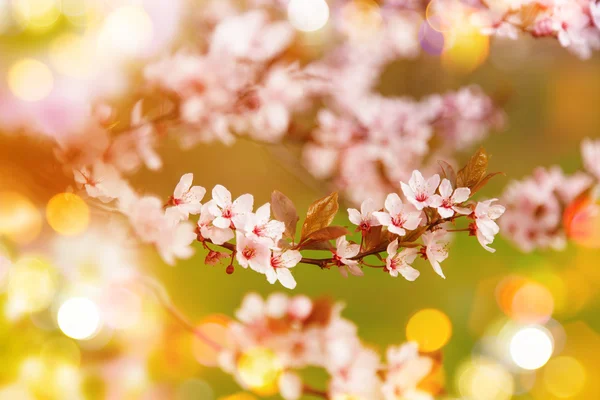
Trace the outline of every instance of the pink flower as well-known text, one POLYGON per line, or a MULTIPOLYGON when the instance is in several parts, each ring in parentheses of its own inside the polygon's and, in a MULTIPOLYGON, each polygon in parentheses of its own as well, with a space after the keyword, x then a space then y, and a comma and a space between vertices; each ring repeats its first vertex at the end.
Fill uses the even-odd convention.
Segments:
POLYGON ((116 168, 111 165, 100 162, 96 162, 90 169, 84 167, 73 172, 75 181, 80 187, 84 187, 88 195, 93 198, 96 198, 105 203, 109 202, 120 197, 128 191, 128 185, 116 168))
MULTIPOLYGON (((582 142, 582 146, 581 148, 584 166, 586 170, 592 174, 596 179, 600 180, 600 140, 594 140, 586 139, 582 142)), ((600 11, 600 4, 598 8, 600 11)))
POLYGON ((440 182, 440 176, 436 174, 431 177, 426 181, 423 176, 418 170, 414 170, 408 185, 401 181, 401 188, 408 201, 412 203, 418 210, 422 210, 425 207, 439 207, 441 204, 441 200, 440 196, 434 194, 440 182))
POLYGON ((181 222, 181 216, 177 210, 173 209, 163 210, 162 203, 157 197, 145 196, 131 203, 128 215, 131 223, 137 236, 144 242, 154 244, 159 252, 164 261, 171 265, 175 263, 175 258, 188 258, 192 256, 194 252, 190 244, 197 238, 192 224, 185 222, 181 222))
POLYGON ((451 182, 447 179, 443 179, 439 189, 442 201, 441 205, 437 208, 438 212, 442 218, 449 218, 453 216, 455 212, 467 215, 471 213, 471 209, 457 206, 469 198, 470 194, 470 188, 457 188, 453 192, 451 182))
POLYGON ((264 274, 270 267, 271 252, 267 243, 262 239, 244 236, 241 232, 237 232, 236 239, 236 258, 239 264, 244 268, 250 267, 251 269, 264 274))
POLYGON ((399 272, 406 280, 415 281, 421 273, 409 265, 417 258, 418 250, 414 248, 407 248, 398 253, 398 239, 396 239, 390 243, 387 248, 388 257, 386 259, 386 269, 392 277, 397 277, 399 272))
POLYGON ((388 212, 377 212, 373 213, 381 225, 387 226, 388 231, 397 235, 402 236, 406 234, 406 229, 413 230, 417 228, 421 221, 420 212, 407 212, 400 196, 395 193, 390 193, 385 200, 385 210, 388 212))
POLYGON ((265 269, 268 282, 272 284, 278 280, 285 287, 289 289, 293 289, 296 287, 296 283, 289 269, 294 267, 299 263, 302 258, 301 252, 294 250, 287 250, 283 252, 274 251, 270 259, 270 268, 265 269))
POLYGON ((488 245, 492 243, 496 234, 499 232, 500 228, 494 221, 500 217, 506 210, 504 206, 500 205, 491 205, 498 199, 493 199, 480 202, 476 205, 475 212, 476 236, 481 245, 488 251, 493 253, 496 250, 491 248, 488 245))
POLYGON ((288 22, 283 21, 271 23, 267 12, 262 10, 253 10, 241 15, 228 17, 215 28, 211 42, 210 53, 226 53, 238 58, 258 62, 266 61, 274 57, 288 47, 293 39, 294 31, 288 22))
POLYGON ((199 186, 192 186, 193 176, 192 172, 182 176, 174 191, 171 202, 174 206, 182 215, 186 220, 189 216, 189 214, 200 214, 202 206, 201 201, 206 192, 206 188, 199 186))
POLYGON ((194 250, 190 245, 196 240, 196 236, 194 225, 185 221, 180 221, 180 214, 174 209, 168 209, 165 213, 166 222, 163 228, 159 239, 156 244, 158 252, 166 263, 170 265, 174 265, 176 259, 185 259, 189 258, 194 254, 194 250))
POLYGON ((210 211, 215 217, 213 225, 220 228, 239 228, 243 226, 239 218, 252 211, 253 205, 253 196, 249 194, 244 194, 232 202, 231 194, 223 185, 216 185, 213 189, 212 194, 214 202, 210 207, 210 211))
POLYGON ((336 249, 333 253, 333 257, 334 261, 339 268, 340 273, 346 278, 348 275, 348 270, 352 275, 359 276, 365 275, 358 265, 358 261, 350 259, 356 256, 360 250, 360 246, 357 244, 351 244, 346 240, 345 236, 341 236, 336 241, 336 249))
POLYGON ((270 204, 267 203, 257 209, 256 213, 248 213, 241 216, 237 219, 236 227, 246 233, 246 235, 253 235, 259 238, 266 238, 271 240, 273 247, 280 241, 285 230, 285 225, 283 222, 275 220, 270 220, 270 204))
POLYGON ((378 226, 382 224, 379 221, 375 216, 375 212, 379 209, 375 206, 375 202, 370 198, 362 202, 360 212, 356 209, 348 208, 349 219, 353 224, 357 225, 359 230, 363 232, 368 232, 372 226, 378 226))
POLYGON ((234 238, 233 230, 229 227, 225 228, 221 228, 214 226, 212 222, 214 221, 215 217, 209 210, 215 205, 214 199, 202 205, 200 215, 198 222, 198 226, 200 234, 203 238, 211 240, 215 244, 220 245, 234 238))
POLYGON ((431 373, 434 364, 431 358, 420 355, 416 343, 410 342, 400 346, 392 346, 387 349, 387 357, 388 371, 382 390, 385 400, 395 400, 399 398, 410 400, 434 400, 432 395, 417 388, 419 383, 431 373))
POLYGON ((298 400, 302 396, 303 390, 303 386, 302 381, 298 374, 291 372, 285 372, 279 377, 278 384, 279 390, 281 395, 284 400, 298 400))
POLYGON ((446 279, 441 268, 440 263, 448 257, 447 242, 445 239, 447 233, 444 229, 440 229, 433 232, 428 232, 422 235, 423 240, 425 247, 424 253, 421 253, 425 259, 429 260, 435 272, 443 278, 446 279))

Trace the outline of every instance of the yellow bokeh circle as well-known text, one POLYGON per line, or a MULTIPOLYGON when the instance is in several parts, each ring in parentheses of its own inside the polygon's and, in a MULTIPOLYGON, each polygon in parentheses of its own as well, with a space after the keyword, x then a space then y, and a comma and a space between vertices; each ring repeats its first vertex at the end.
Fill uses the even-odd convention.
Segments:
POLYGON ((548 391, 556 397, 565 398, 572 398, 578 395, 584 388, 586 381, 586 371, 583 365, 577 359, 567 356, 561 356, 550 360, 544 369, 543 374, 544 385, 548 391))
POLYGON ((440 349, 447 344, 452 334, 452 325, 450 320, 447 315, 440 311, 435 309, 425 309, 418 312, 411 317, 406 327, 406 332, 407 340, 417 342, 419 346, 420 351, 427 352, 432 352, 440 349))
POLYGON ((282 366, 274 352, 265 348, 253 348, 243 353, 238 362, 238 369, 241 380, 245 383, 248 388, 257 394, 263 396, 271 396, 278 392, 278 380, 282 370, 282 366))
POLYGON ((19 244, 26 244, 32 241, 39 235, 42 225, 42 217, 40 212, 28 198, 16 192, 7 192, 0 192, 0 236, 6 236, 11 240, 19 244))
POLYGON ((85 202, 78 196, 72 193, 62 193, 54 196, 47 204, 46 213, 47 220, 50 226, 59 234, 68 236, 77 235, 85 231, 89 225, 90 217, 90 213, 89 208, 85 202))
POLYGON ((26 58, 18 61, 10 67, 7 78, 9 87, 12 93, 21 100, 32 102, 38 101, 47 97, 53 89, 54 83, 54 78, 51 70, 43 63, 37 60, 29 58, 26 58))

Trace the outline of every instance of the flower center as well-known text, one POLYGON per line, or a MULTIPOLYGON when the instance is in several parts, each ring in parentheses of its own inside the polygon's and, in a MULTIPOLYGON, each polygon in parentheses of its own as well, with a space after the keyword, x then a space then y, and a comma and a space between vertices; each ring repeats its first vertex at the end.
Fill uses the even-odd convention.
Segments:
POLYGON ((422 202, 426 201, 428 199, 428 195, 426 193, 422 192, 420 193, 418 193, 415 198, 417 201, 422 202))
POLYGON ((243 251, 242 250, 242 254, 246 259, 250 259, 254 257, 256 253, 256 249, 254 248, 249 247, 245 247, 243 251))

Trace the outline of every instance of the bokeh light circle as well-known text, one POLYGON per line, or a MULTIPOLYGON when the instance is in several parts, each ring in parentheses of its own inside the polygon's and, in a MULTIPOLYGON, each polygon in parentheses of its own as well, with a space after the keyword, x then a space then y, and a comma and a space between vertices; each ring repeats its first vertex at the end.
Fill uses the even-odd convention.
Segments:
POLYGON ((257 347, 248 350, 242 354, 238 361, 238 367, 239 377, 249 389, 261 396, 271 396, 278 392, 277 382, 282 370, 282 366, 275 353, 271 349, 257 347))
POLYGON ((228 325, 231 320, 225 316, 216 314, 206 318, 197 326, 197 330, 203 335, 203 338, 199 337, 195 337, 192 345, 192 349, 194 356, 199 363, 205 366, 213 367, 218 365, 218 358, 220 353, 219 348, 222 347, 227 348, 230 344, 228 325), (208 338, 212 343, 208 343, 204 338, 208 338))
POLYGON ((452 335, 452 325, 450 320, 447 315, 440 311, 435 309, 426 309, 416 312, 410 319, 406 327, 406 336, 408 341, 418 342, 420 351, 427 352, 432 352, 438 350, 446 345, 452 335))
POLYGON ((53 89, 54 83, 54 78, 50 69, 43 63, 37 60, 30 58, 25 58, 14 63, 10 68, 8 72, 8 85, 12 93, 17 97, 22 100, 33 102, 41 100, 47 97, 53 89))
POLYGON ((553 395, 560 398, 571 398, 578 395, 584 388, 586 381, 586 371, 583 365, 575 358, 567 356, 560 356, 549 361, 543 371, 543 379, 546 389, 553 395))
POLYGON ((458 368, 456 376, 458 389, 463 398, 473 400, 510 400, 514 392, 514 379, 508 370, 502 365, 494 361, 483 358, 476 359, 467 361, 458 368))
POLYGON ((329 6, 325 0, 290 0, 287 10, 290 23, 298 30, 306 32, 311 32, 319 30, 325 26, 329 18, 329 6))
POLYGON ((0 235, 5 235, 11 240, 19 244, 27 244, 34 240, 39 234, 42 228, 42 217, 40 212, 30 200, 20 193, 9 191, 0 192, 0 235))
POLYGON ((50 226, 59 234, 67 236, 77 235, 85 231, 89 225, 90 215, 89 207, 80 197, 72 193, 62 193, 54 196, 47 204, 46 213, 47 220, 50 226))
POLYGON ((535 370, 540 368, 546 364, 552 355, 554 348, 553 338, 550 332, 542 326, 528 326, 517 331, 513 336, 510 342, 510 354, 512 359, 516 365, 523 369, 530 370, 535 370))
POLYGON ((64 302, 60 307, 57 314, 57 320, 59 327, 64 334, 74 339, 81 340, 89 339, 95 335, 99 329, 101 323, 99 310, 96 304, 88 298, 80 297, 75 297, 64 302))

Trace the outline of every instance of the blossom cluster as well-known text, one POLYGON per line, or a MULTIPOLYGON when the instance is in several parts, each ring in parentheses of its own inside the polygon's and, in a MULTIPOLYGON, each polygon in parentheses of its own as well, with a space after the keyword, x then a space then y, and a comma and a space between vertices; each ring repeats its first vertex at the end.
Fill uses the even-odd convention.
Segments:
POLYGON ((441 371, 441 362, 435 355, 419 353, 418 344, 411 342, 398 346, 390 346, 386 352, 386 361, 382 362, 380 355, 361 341, 357 334, 357 327, 350 321, 341 316, 343 304, 333 304, 323 299, 314 301, 305 296, 289 297, 280 293, 272 294, 265 300, 255 293, 246 296, 236 314, 237 320, 228 324, 229 344, 220 351, 219 364, 223 370, 233 375, 242 387, 269 395, 279 392, 285 400, 297 400, 304 394, 331 399, 351 398, 391 400, 399 399, 416 400, 433 399, 442 389, 441 381, 424 389, 419 385, 428 379, 434 381, 441 371), (299 370, 308 367, 323 368, 329 376, 327 390, 317 390, 304 383, 299 370), (247 360, 258 353, 271 355, 269 373, 259 377, 246 371, 247 360), (265 386, 270 386, 270 379, 276 383, 272 392, 264 393, 265 386))
POLYGON ((581 204, 580 197, 589 197, 589 192, 600 179, 600 140, 591 140, 587 139, 582 142, 582 152, 585 171, 579 171, 567 176, 558 165, 548 168, 539 167, 534 171, 533 175, 520 181, 513 181, 507 187, 501 199, 507 210, 500 223, 504 235, 513 241, 521 250, 528 252, 538 249, 549 249, 562 250, 566 247, 568 233, 565 228, 565 224, 568 214, 568 210, 581 204))
POLYGON ((448 257, 448 231, 465 231, 476 237, 486 250, 494 252, 490 246, 499 230, 496 220, 504 213, 504 207, 494 203, 496 199, 477 202, 467 200, 495 174, 486 175, 487 155, 481 149, 458 174, 446 163, 443 169, 445 177, 435 174, 427 179, 416 169, 408 183, 400 182, 405 201, 396 193, 389 193, 382 208, 372 199, 364 200, 360 210, 348 208, 348 218, 362 235, 360 244, 352 242, 347 236, 351 233, 344 227, 331 225, 339 207, 336 193, 318 200, 310 206, 303 224, 300 239, 296 242, 296 228, 299 218, 292 201, 279 192, 273 193, 271 202, 254 209, 253 195, 243 194, 234 200, 230 192, 222 185, 214 186, 211 200, 201 203, 207 191, 202 186, 193 186, 193 175, 189 173, 183 176, 166 204, 166 210, 158 212, 159 200, 146 197, 135 204, 144 207, 130 216, 136 230, 143 240, 152 242, 152 235, 159 234, 157 247, 167 262, 173 262, 173 257, 186 258, 193 252, 190 246, 195 236, 208 252, 205 260, 207 264, 216 264, 228 259, 227 273, 234 273, 234 259, 239 266, 264 274, 270 284, 278 281, 286 288, 293 289, 297 283, 289 270, 300 263, 316 265, 324 269, 336 267, 345 278, 349 275, 363 276, 363 267, 381 268, 394 277, 401 275, 408 280, 414 281, 420 274, 411 265, 419 255, 430 262, 436 273, 445 278, 440 263, 448 257), (301 250, 320 250, 328 253, 328 257, 316 259, 303 257, 301 250), (458 217, 467 216, 472 220, 468 227, 460 230, 450 229, 458 217), (373 265, 364 261, 367 256, 375 256, 382 260, 380 253, 386 251, 385 265, 373 265), (189 215, 198 215, 195 234, 190 234, 189 215), (163 225, 163 219, 171 222, 167 230, 163 225))

